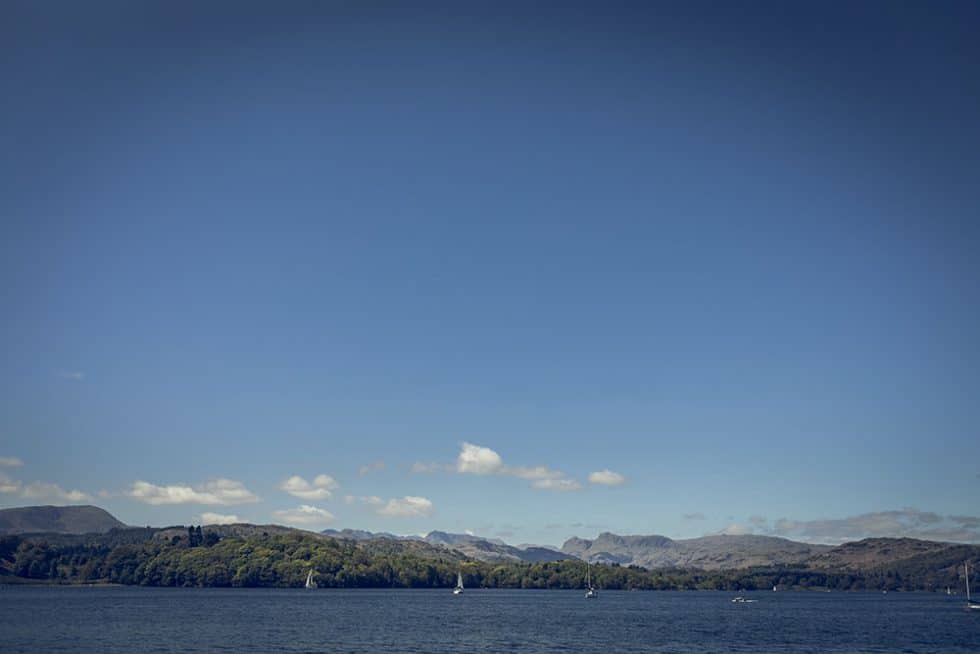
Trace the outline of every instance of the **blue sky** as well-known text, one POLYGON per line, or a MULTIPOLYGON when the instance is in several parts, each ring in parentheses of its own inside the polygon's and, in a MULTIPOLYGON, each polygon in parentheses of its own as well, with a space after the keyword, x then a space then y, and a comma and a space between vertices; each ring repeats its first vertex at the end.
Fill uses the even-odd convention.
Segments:
POLYGON ((910 534, 978 541, 980 335, 980 79, 976 5, 951 3, 901 9, 892 3, 823 3, 805 9, 758 2, 735 8, 685 3, 546 6, 324 3, 262 4, 45 6, 15 2, 2 8, 0 130, 0 506, 96 502, 128 523, 161 525, 221 518, 416 533, 438 528, 547 544, 606 531, 689 537, 728 529, 831 542, 864 535, 910 534))

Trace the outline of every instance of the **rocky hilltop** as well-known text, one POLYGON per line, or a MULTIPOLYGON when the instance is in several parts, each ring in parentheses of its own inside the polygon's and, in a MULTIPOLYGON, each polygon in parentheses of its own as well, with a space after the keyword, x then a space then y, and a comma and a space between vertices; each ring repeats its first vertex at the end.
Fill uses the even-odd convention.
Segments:
POLYGON ((761 566, 801 564, 813 556, 831 549, 830 546, 801 543, 777 537, 750 535, 718 535, 676 540, 661 535, 621 535, 605 532, 593 540, 574 538, 568 539, 561 548, 566 555, 597 563, 615 563, 623 565, 636 565, 646 568, 698 568, 707 570, 738 569, 761 566))

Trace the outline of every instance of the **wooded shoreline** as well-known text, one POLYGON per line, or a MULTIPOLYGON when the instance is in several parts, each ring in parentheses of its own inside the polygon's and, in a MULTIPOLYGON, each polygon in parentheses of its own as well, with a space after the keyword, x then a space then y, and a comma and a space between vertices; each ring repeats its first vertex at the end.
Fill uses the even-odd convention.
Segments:
MULTIPOLYGON (((302 587, 311 568, 319 588, 451 588, 461 571, 467 588, 584 589, 587 564, 577 559, 535 563, 491 563, 470 559, 452 550, 417 546, 395 541, 357 542, 299 533, 225 537, 198 527, 168 539, 154 538, 150 529, 145 539, 135 541, 132 532, 80 538, 61 538, 55 535, 8 536, 0 538, 0 583, 107 584, 171 587, 302 587)), ((965 558, 980 560, 980 547, 963 545, 939 557, 920 557, 891 565, 855 571, 818 570, 801 565, 712 571, 680 569, 648 570, 637 566, 593 565, 594 585, 605 590, 715 590, 738 591, 766 590, 903 591, 944 591, 948 587, 958 590, 962 584, 954 566, 965 558)))

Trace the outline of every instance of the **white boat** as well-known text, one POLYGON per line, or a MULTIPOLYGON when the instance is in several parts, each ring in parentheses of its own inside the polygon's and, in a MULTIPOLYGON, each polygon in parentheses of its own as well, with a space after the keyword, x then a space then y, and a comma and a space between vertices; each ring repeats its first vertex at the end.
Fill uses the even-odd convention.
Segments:
POLYGON ((453 595, 458 595, 462 594, 464 589, 462 577, 461 572, 458 572, 457 583, 453 591, 453 595))
POLYGON ((749 599, 743 596, 738 596, 730 600, 734 603, 753 603, 758 600, 753 599, 749 599))
POLYGON ((586 581, 587 591, 584 598, 589 599, 594 599, 598 597, 598 590, 592 585, 591 580, 591 564, 587 562, 587 579, 586 581))
POLYGON ((318 587, 315 581, 313 581, 313 573, 314 575, 313 569, 310 569, 305 584, 305 589, 314 589, 318 587))
POLYGON ((966 585, 966 592, 967 596, 966 603, 966 608, 973 610, 980 610, 980 602, 975 601, 971 599, 971 595, 969 583, 969 574, 968 563, 964 563, 964 569, 966 585))

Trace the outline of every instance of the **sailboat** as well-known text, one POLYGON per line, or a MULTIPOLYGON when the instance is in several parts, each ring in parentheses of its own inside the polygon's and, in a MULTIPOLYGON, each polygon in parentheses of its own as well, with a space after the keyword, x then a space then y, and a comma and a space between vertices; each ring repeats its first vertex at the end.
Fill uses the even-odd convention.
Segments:
POLYGON ((972 600, 971 597, 969 582, 969 573, 968 564, 964 562, 964 569, 966 584, 966 595, 967 593, 966 607, 967 609, 980 610, 980 602, 972 600))
POLYGON ((598 590, 594 588, 591 582, 591 564, 587 562, 587 581, 586 579, 587 591, 584 598, 589 599, 594 599, 598 597, 598 590))
POLYGON ((313 573, 314 575, 313 569, 310 569, 305 583, 305 589, 314 589, 318 587, 315 581, 313 581, 313 573))
POLYGON ((464 589, 462 576, 460 570, 457 577, 457 583, 453 591, 453 595, 458 595, 462 594, 464 589))

